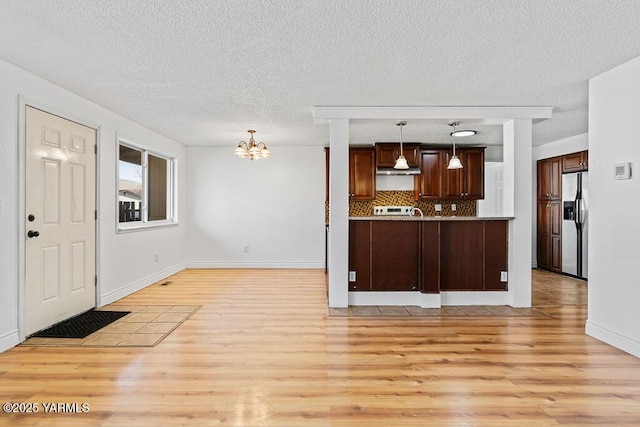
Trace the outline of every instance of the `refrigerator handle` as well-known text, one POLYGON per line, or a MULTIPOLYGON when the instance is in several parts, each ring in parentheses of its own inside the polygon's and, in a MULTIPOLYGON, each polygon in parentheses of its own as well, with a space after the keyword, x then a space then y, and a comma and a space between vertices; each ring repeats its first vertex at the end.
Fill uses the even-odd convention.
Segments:
POLYGON ((576 198, 574 201, 574 223, 577 225, 581 223, 581 203, 582 199, 581 199, 576 196, 576 198))
POLYGON ((580 224, 584 224, 585 223, 586 209, 586 204, 584 200, 585 199, 580 198, 579 201, 579 220, 580 224))

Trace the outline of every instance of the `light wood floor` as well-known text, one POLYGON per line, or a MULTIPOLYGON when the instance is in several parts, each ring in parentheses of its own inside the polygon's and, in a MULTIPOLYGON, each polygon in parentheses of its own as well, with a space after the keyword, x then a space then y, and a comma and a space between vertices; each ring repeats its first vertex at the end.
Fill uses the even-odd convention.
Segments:
POLYGON ((0 401, 5 402, 89 403, 88 414, 43 413, 16 415, 0 413, 0 425, 50 425, 165 426, 181 425, 296 426, 390 426, 617 425, 640 425, 640 360, 583 334, 586 312, 585 305, 547 307, 554 317, 474 317, 358 318, 327 317, 325 275, 319 270, 186 270, 172 277, 170 286, 154 285, 122 300, 121 304, 198 305, 204 306, 154 348, 77 348, 17 347, 0 355, 0 401))

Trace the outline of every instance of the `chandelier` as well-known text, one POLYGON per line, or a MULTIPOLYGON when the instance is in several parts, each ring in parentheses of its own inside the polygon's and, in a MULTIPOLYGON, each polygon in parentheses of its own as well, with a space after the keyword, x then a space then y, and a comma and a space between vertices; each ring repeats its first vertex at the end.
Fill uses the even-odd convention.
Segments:
POLYGON ((257 132, 254 130, 248 130, 251 136, 248 143, 245 141, 241 141, 238 145, 234 151, 234 154, 239 157, 243 158, 247 157, 251 160, 265 158, 270 157, 271 153, 263 142, 256 143, 253 134, 257 132))

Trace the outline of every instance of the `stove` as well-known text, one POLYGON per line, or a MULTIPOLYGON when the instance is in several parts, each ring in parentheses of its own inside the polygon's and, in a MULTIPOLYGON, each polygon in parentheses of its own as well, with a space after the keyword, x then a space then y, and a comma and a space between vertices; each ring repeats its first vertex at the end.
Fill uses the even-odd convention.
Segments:
POLYGON ((410 215, 413 206, 374 206, 373 211, 373 216, 391 216, 402 215, 406 216, 410 215))

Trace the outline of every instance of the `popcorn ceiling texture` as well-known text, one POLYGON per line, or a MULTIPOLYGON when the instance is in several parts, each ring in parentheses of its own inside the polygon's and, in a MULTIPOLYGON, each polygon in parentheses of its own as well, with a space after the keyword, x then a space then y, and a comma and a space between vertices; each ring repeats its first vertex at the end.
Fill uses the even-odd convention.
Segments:
MULTIPOLYGON (((277 157, 277 145, 327 145, 329 133, 327 127, 312 120, 311 105, 374 106, 554 106, 553 118, 533 123, 533 145, 551 142, 588 131, 588 79, 639 55, 640 25, 640 2, 636 0, 583 0, 489 1, 467 0, 392 1, 384 0, 353 1, 157 0, 111 1, 62 0, 4 0, 0 2, 0 58, 185 145, 229 147, 230 152, 252 127, 277 157)), ((366 120, 350 123, 350 145, 397 140, 398 132, 392 120, 366 120)), ((404 131, 405 140, 441 144, 450 143, 448 117, 441 120, 410 120, 404 131)), ((499 146, 502 142, 502 126, 475 123, 474 144, 499 146)))
MULTIPOLYGON (((476 208, 477 204, 475 200, 450 200, 442 201, 420 200, 414 200, 414 191, 378 191, 375 200, 369 201, 349 201, 349 216, 373 216, 373 206, 412 206, 421 209, 425 216, 436 216, 435 204, 442 204, 441 216, 451 216, 455 213, 451 210, 451 204, 456 204, 455 216, 476 216, 477 212, 476 208)), ((325 222, 328 222, 328 201, 325 204, 325 222)))

